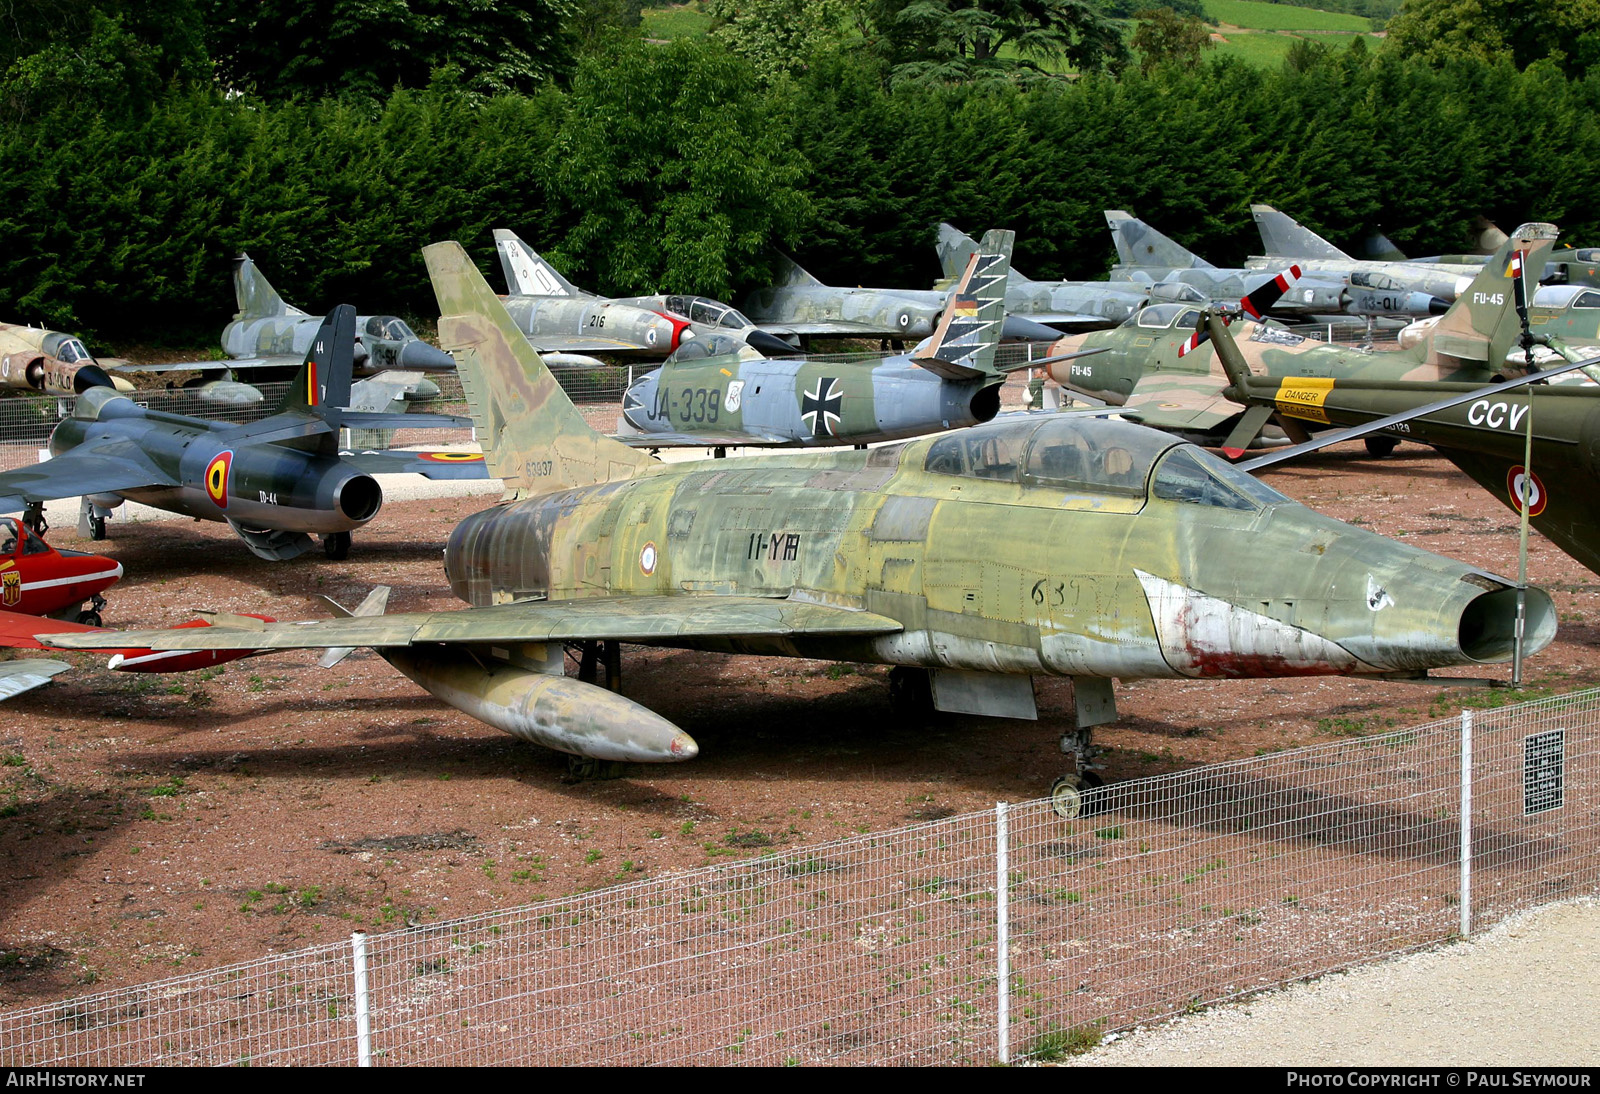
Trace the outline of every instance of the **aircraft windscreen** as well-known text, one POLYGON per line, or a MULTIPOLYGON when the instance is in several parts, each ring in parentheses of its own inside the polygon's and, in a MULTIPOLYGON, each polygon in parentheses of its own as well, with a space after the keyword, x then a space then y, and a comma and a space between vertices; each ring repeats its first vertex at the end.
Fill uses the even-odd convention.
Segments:
POLYGON ((24 543, 23 554, 28 555, 48 553, 50 549, 40 536, 27 527, 23 526, 24 543))
POLYGON ((1150 468, 1163 452, 1177 443, 1169 436, 1128 423, 1078 418, 1055 418, 1040 422, 1027 422, 967 430, 941 437, 929 447, 924 469, 932 473, 1015 482, 1075 493, 1104 493, 1142 497, 1150 468))
POLYGON ((1267 505, 1289 502, 1288 498, 1255 478, 1202 449, 1186 445, 1174 451, 1157 469, 1151 491, 1155 498, 1237 510, 1256 511, 1267 505))
POLYGON ((367 335, 398 341, 412 339, 417 336, 406 323, 397 317, 389 316, 378 316, 369 318, 366 324, 367 335))
POLYGON ((1137 326, 1144 328, 1161 329, 1172 327, 1181 314, 1188 313, 1188 323, 1193 323, 1198 313, 1184 304, 1167 303, 1148 306, 1136 314, 1137 326))
POLYGON ((1600 293, 1590 291, 1580 294, 1574 301, 1571 307, 1579 309, 1587 309, 1600 308, 1600 293))
POLYGON ((57 359, 66 364, 70 364, 89 360, 90 356, 82 343, 75 339, 67 339, 62 343, 56 355, 57 359))
POLYGON ((701 338, 683 341, 677 350, 666 359, 670 362, 682 363, 738 353, 741 344, 728 336, 714 333, 701 338))

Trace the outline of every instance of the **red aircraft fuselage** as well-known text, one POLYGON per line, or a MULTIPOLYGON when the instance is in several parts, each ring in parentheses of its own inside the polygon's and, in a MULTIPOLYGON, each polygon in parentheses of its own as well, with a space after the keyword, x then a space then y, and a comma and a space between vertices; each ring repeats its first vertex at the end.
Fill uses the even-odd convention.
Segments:
POLYGON ((57 550, 24 526, 20 519, 0 516, 0 610, 63 619, 75 618, 85 601, 91 600, 120 579, 123 573, 121 564, 109 558, 81 552, 57 550))

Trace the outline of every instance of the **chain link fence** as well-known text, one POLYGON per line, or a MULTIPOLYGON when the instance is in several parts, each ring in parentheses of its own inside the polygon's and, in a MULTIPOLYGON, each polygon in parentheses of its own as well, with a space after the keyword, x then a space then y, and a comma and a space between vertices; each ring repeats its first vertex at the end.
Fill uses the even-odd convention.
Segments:
POLYGON ((446 923, 433 924, 0 1015, 0 1060, 9 1066, 176 1064, 976 1064, 1053 1057, 1093 1045, 1104 1033, 1477 931, 1523 909, 1595 891, 1600 875, 1596 806, 1600 800, 1600 689, 1334 743, 1118 784, 1090 793, 1092 815, 1065 821, 1039 800, 446 923))

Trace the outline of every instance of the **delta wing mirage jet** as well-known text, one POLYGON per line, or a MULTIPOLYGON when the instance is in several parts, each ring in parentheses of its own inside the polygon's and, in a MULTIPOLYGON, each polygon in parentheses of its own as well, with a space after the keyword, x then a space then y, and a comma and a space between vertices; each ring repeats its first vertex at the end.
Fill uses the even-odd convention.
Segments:
POLYGON ((123 378, 111 376, 106 369, 123 362, 97 362, 77 336, 29 326, 0 323, 0 386, 23 389, 54 395, 75 395, 92 386, 112 387, 120 391, 133 391, 133 385, 123 378))
POLYGON ((1299 264, 1309 276, 1343 281, 1355 288, 1371 289, 1391 285, 1404 292, 1427 294, 1453 302, 1467 287, 1483 266, 1480 260, 1458 262, 1376 261, 1356 259, 1269 205, 1251 204, 1251 211, 1263 241, 1264 254, 1247 259, 1247 267, 1259 270, 1273 270, 1291 262, 1299 264))
MULTIPOLYGON (((1558 232, 1551 224, 1523 224, 1485 265, 1466 292, 1435 323, 1420 330, 1413 344, 1398 351, 1371 352, 1312 341, 1258 318, 1269 306, 1271 294, 1292 284, 1289 274, 1240 303, 1252 318, 1238 326, 1234 338, 1253 371, 1270 376, 1341 377, 1389 380, 1483 382, 1524 371, 1520 356, 1521 327, 1514 301, 1510 268, 1513 251, 1539 258, 1551 246, 1558 232)), ((1064 337, 1051 348, 1054 355, 1104 347, 1108 352, 1085 360, 1051 364, 1051 376, 1067 389, 1123 407, 1125 415, 1193 440, 1234 452, 1250 445, 1274 414, 1262 408, 1244 409, 1227 397, 1228 379, 1207 339, 1195 337, 1204 328, 1203 309, 1173 304, 1151 305, 1116 330, 1064 337)), ((1373 437, 1367 446, 1376 454, 1386 454, 1396 443, 1389 437, 1373 437)), ((1275 420, 1296 440, 1306 439, 1302 426, 1280 416, 1275 420)))
POLYGON ((44 501, 81 496, 80 533, 98 540, 105 536, 105 519, 128 499, 201 519, 227 522, 255 555, 270 560, 292 559, 311 547, 311 533, 320 535, 329 558, 346 557, 353 532, 375 518, 383 501, 374 472, 413 472, 432 478, 486 477, 481 455, 449 452, 371 452, 341 457, 338 445, 342 428, 389 428, 461 424, 459 419, 429 415, 349 412, 356 316, 354 308, 343 304, 327 316, 276 414, 243 426, 147 409, 108 387, 90 387, 77 397, 72 413, 51 433, 47 462, 0 473, 0 512, 23 511, 26 525, 42 533, 44 501))
MULTIPOLYGON (((1073 767, 1053 788, 1058 812, 1076 816, 1095 777, 1089 729, 1116 716, 1110 679, 1343 675, 1421 678, 1432 667, 1504 660, 1511 648, 1515 592, 1505 580, 1314 513, 1202 451, 1140 426, 1073 415, 1038 415, 870 450, 779 454, 665 465, 590 430, 457 243, 438 243, 423 251, 441 304, 440 338, 456 355, 491 472, 506 481, 507 499, 457 525, 445 552, 450 587, 470 608, 239 630, 41 636, 47 646, 251 649, 372 647, 409 678, 451 706, 515 735, 593 761, 681 762, 699 753, 688 732, 620 694, 620 643, 888 664, 897 706, 1034 719, 1033 673, 1073 676, 1079 728, 1063 739, 1073 767), (579 677, 564 676, 563 643, 583 644, 579 677)), ((1556 627, 1549 597, 1530 596, 1530 649, 1548 644, 1556 627)))
POLYGON ((765 352, 788 353, 792 346, 763 331, 735 309, 707 297, 687 295, 604 298, 578 289, 512 231, 497 228, 493 233, 509 293, 503 302, 518 326, 550 364, 598 366, 602 363, 585 355, 598 352, 664 357, 714 332, 765 352))
MULTIPOLYGON (((1127 279, 1149 284, 1152 302, 1204 303, 1235 300, 1258 291, 1294 260, 1287 259, 1259 268, 1218 268, 1149 225, 1121 209, 1103 211, 1119 257, 1110 274, 1113 280, 1127 279)), ((1454 286, 1448 296, 1410 290, 1400 280, 1366 270, 1347 275, 1318 274, 1301 262, 1302 273, 1292 292, 1285 293, 1271 305, 1271 315, 1289 321, 1325 321, 1333 317, 1425 316, 1442 314, 1455 297, 1454 286)))
MULTIPOLYGON (((1011 268, 1007 285, 1005 307, 1008 315, 1021 315, 1042 324, 1081 329, 1117 326, 1152 298, 1150 287, 1129 282, 1087 281, 1033 281, 1011 268)), ((952 281, 962 276, 970 256, 979 250, 979 242, 947 223, 940 223, 936 245, 945 279, 936 288, 947 291, 952 281)), ((1208 299, 1196 291, 1191 298, 1198 303, 1208 299)))
MULTIPOLYGON (((226 371, 264 377, 277 369, 287 376, 297 372, 321 331, 324 319, 286 303, 247 253, 235 259, 233 279, 238 311, 222 332, 221 343, 226 359, 143 365, 119 365, 120 370, 148 372, 195 371, 203 372, 226 371)), ((369 376, 388 370, 416 373, 451 371, 455 367, 449 355, 423 341, 404 321, 393 315, 356 316, 352 340, 354 375, 369 376)))
MULTIPOLYGON (((659 369, 637 380, 624 394, 621 440, 635 447, 864 444, 971 426, 995 418, 1007 372, 994 364, 1006 314, 1008 262, 1014 234, 1001 231, 984 236, 984 253, 973 252, 937 331, 910 353, 842 361, 765 358, 716 334, 685 345, 659 369)), ((1048 364, 1048 359, 1018 362, 1012 369, 1048 364)))

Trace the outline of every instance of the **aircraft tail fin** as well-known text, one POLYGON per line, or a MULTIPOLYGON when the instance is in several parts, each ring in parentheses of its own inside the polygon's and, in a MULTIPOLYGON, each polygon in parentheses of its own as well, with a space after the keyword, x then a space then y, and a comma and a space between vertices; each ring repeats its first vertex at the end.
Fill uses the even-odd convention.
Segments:
POLYGON ((583 293, 565 279, 558 271, 511 230, 495 229, 493 233, 509 295, 580 297, 583 293))
POLYGON ((1251 211, 1261 237, 1265 255, 1310 259, 1350 260, 1350 256, 1292 218, 1268 205, 1252 203, 1251 211))
MULTIPOLYGON (((369 617, 382 616, 385 612, 392 587, 384 585, 380 585, 373 588, 359 605, 354 610, 346 609, 330 597, 325 596, 321 597, 338 618, 369 617)), ((330 668, 338 664, 352 653, 356 647, 329 647, 323 654, 318 663, 319 667, 330 668)))
POLYGON ((780 252, 778 256, 779 260, 779 275, 776 284, 781 287, 797 287, 822 286, 823 283, 797 264, 794 260, 780 252))
POLYGON ((356 311, 352 305, 339 305, 327 314, 318 330, 300 370, 295 376, 277 409, 278 414, 291 413, 307 414, 328 419, 335 428, 331 443, 337 448, 337 424, 329 417, 350 404, 356 335, 356 311))
POLYGON ((1139 219, 1122 210, 1105 210, 1104 214, 1118 253, 1118 265, 1138 267, 1185 268, 1213 268, 1211 264, 1139 219))
POLYGON ((1505 233, 1485 217, 1481 215, 1474 218, 1474 252, 1490 256, 1503 245, 1508 238, 1505 233))
POLYGON ((1559 231, 1553 224, 1537 222, 1520 225, 1485 263, 1482 269, 1428 333, 1433 353, 1441 357, 1484 363, 1491 369, 1504 367, 1509 352, 1520 342, 1522 327, 1516 304, 1519 290, 1514 281, 1521 275, 1525 286, 1536 285, 1559 231))
POLYGON ((1001 375, 994 365, 995 352, 1001 338, 1005 319, 1005 301, 1014 231, 992 230, 986 233, 969 259, 961 280, 952 292, 939 326, 932 337, 913 358, 919 365, 947 378, 967 378, 979 375, 1001 375))
POLYGON ((964 273, 970 256, 978 251, 978 241, 944 221, 938 226, 936 247, 944 278, 959 278, 964 273))
POLYGON ((309 314, 300 309, 287 304, 277 292, 247 253, 241 253, 235 260, 233 276, 238 311, 234 317, 234 321, 275 316, 304 316, 309 314))
POLYGON ((521 497, 559 489, 631 478, 653 464, 652 458, 591 430, 458 242, 435 243, 422 249, 440 309, 439 344, 453 355, 490 475, 503 479, 509 497, 521 497))

